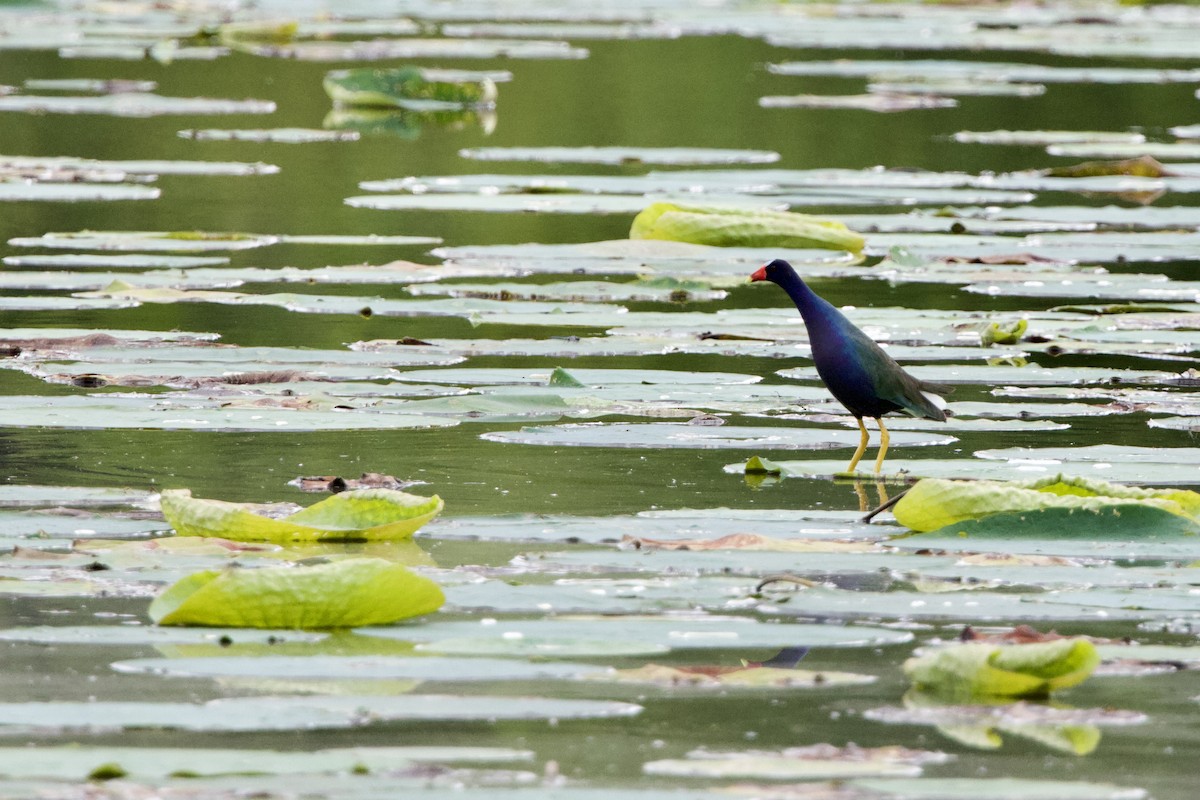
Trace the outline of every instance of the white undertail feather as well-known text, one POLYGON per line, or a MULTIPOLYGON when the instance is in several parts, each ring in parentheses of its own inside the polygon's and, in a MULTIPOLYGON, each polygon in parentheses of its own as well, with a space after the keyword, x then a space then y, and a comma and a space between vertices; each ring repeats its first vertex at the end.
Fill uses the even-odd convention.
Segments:
POLYGON ((940 395, 929 392, 924 392, 923 390, 922 394, 931 404, 940 410, 944 411, 948 405, 946 400, 940 395))

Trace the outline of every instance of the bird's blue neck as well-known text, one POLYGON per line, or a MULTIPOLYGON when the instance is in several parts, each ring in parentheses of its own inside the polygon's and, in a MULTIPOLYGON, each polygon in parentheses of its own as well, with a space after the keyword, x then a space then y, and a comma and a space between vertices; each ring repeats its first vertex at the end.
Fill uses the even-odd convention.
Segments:
POLYGON ((841 329, 847 322, 843 314, 834 306, 814 293, 795 273, 780 275, 777 282, 785 291, 793 301, 810 330, 810 339, 814 333, 813 328, 828 329, 841 329))

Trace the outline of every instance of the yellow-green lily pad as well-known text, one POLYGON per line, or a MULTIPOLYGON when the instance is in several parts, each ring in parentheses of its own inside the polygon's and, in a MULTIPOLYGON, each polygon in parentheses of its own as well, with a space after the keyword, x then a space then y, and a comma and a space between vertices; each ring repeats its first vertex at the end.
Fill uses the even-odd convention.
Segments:
POLYGON ((428 498, 388 489, 365 489, 339 493, 282 519, 274 519, 258 513, 262 506, 191 497, 190 490, 167 490, 162 493, 161 506, 168 523, 181 535, 214 536, 239 541, 376 541, 408 538, 423 525, 438 515, 443 507, 443 501, 436 495, 428 498))
POLYGON ((1065 638, 1042 643, 1011 645, 972 643, 941 648, 907 660, 903 665, 904 672, 918 687, 941 696, 959 698, 998 697, 1039 697, 1080 683, 1088 677, 1101 660, 1094 645, 1086 639, 1065 638))
POLYGON ((290 629, 324 629, 386 624, 435 611, 444 603, 444 596, 438 584, 384 559, 353 558, 312 566, 276 567, 256 569, 236 568, 195 572, 172 585, 151 603, 148 614, 157 624, 290 629))

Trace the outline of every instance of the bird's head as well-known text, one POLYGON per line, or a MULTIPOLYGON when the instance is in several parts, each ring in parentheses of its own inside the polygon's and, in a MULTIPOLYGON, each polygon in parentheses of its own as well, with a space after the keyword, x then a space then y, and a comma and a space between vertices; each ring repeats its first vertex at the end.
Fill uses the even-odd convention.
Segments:
POLYGON ((750 282, 767 281, 778 283, 783 276, 788 273, 794 272, 791 266, 787 261, 780 259, 775 259, 761 267, 749 277, 750 282))

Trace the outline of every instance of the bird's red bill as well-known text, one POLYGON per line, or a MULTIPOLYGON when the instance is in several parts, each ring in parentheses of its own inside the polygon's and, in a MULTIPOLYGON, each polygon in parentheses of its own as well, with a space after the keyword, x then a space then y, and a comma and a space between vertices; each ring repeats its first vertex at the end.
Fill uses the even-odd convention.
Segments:
POLYGON ((750 276, 750 282, 761 281, 766 280, 767 278, 765 265, 761 267, 750 276))

